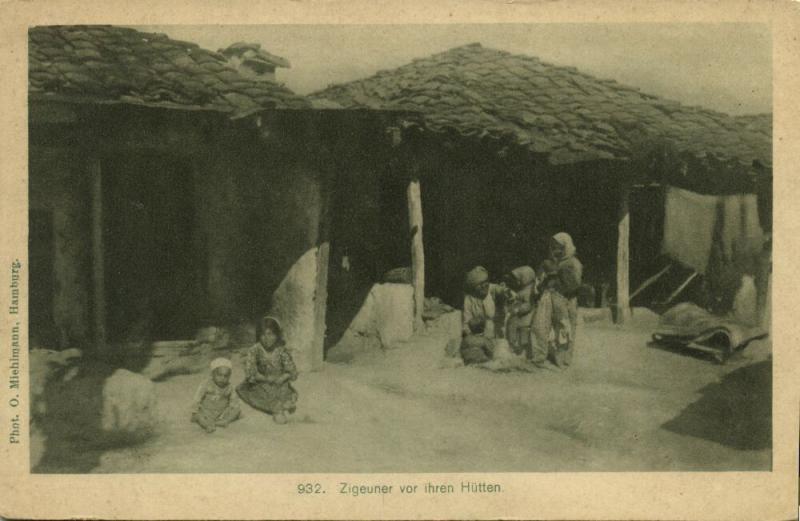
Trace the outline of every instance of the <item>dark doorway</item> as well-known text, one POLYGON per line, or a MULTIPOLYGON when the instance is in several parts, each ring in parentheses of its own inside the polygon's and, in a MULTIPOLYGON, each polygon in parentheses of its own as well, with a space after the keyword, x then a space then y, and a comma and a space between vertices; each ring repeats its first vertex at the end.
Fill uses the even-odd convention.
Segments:
POLYGON ((28 280, 29 296, 29 329, 30 345, 35 346, 45 346, 49 347, 58 346, 60 341, 57 328, 54 319, 54 269, 55 253, 53 223, 53 212, 49 210, 30 210, 29 215, 29 276, 28 280))
POLYGON ((405 180, 391 176, 388 171, 366 167, 362 170, 350 170, 341 174, 331 195, 331 249, 328 280, 328 293, 326 319, 327 331, 325 345, 326 350, 338 342, 360 309, 372 286, 382 281, 384 273, 395 268, 407 267, 411 264, 408 227, 408 215, 405 180))
POLYGON ((630 216, 630 266, 631 290, 635 289, 643 281, 657 273, 664 267, 665 263, 661 250, 664 227, 665 190, 659 186, 646 186, 631 191, 629 200, 630 216))
POLYGON ((197 325, 197 310, 202 300, 198 293, 202 288, 197 265, 199 256, 193 251, 194 215, 194 197, 191 170, 188 164, 175 158, 162 155, 130 155, 116 158, 103 166, 105 278, 107 306, 107 334, 111 342, 151 337, 162 340, 188 338, 192 336, 197 325))

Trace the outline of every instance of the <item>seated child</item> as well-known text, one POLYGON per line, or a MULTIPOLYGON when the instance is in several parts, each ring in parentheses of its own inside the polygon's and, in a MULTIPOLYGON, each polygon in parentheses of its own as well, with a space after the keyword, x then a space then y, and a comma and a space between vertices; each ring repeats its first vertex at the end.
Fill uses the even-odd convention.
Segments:
POLYGON ((231 361, 224 358, 217 358, 211 362, 210 367, 211 371, 210 378, 200 385, 194 397, 191 420, 199 425, 208 433, 214 432, 217 427, 225 427, 240 417, 240 411, 239 400, 230 382, 232 367, 231 361))
POLYGON ((483 335, 485 328, 485 321, 478 318, 473 318, 468 323, 470 334, 464 336, 461 343, 460 352, 465 365, 477 364, 487 362, 493 358, 494 347, 492 340, 483 335))
POLYGON ((250 406, 273 416, 273 420, 280 425, 288 422, 286 413, 293 414, 296 410, 298 394, 292 383, 298 376, 298 371, 289 350, 286 346, 281 325, 276 318, 267 316, 262 318, 257 325, 257 342, 247 350, 245 361, 245 379, 236 390, 241 399, 250 406))

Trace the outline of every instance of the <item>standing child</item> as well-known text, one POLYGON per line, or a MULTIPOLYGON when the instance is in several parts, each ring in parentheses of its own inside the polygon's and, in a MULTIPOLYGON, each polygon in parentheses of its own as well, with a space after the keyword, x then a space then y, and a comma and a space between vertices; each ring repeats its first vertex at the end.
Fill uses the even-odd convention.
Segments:
MULTIPOLYGON (((513 299, 507 303, 509 314, 506 325, 506 338, 514 354, 521 354, 524 350, 527 354, 531 351, 531 324, 534 311, 536 296, 537 277, 535 271, 529 266, 521 266, 511 271, 507 277, 510 286, 514 292, 513 299)), ((533 355, 528 354, 528 358, 533 355)))
POLYGON ((223 358, 217 358, 210 363, 211 374, 210 378, 200 385, 194 397, 191 420, 201 426, 206 432, 211 433, 218 427, 225 427, 240 417, 240 408, 237 396, 230 382, 232 367, 230 360, 223 358))
POLYGON ((278 320, 272 317, 264 317, 259 321, 257 329, 258 342, 247 350, 245 362, 245 380, 237 388, 237 393, 247 404, 272 416, 275 422, 281 424, 287 423, 286 413, 294 413, 298 394, 290 382, 297 380, 298 375, 296 367, 284 341, 282 329, 278 320))
POLYGON ((552 236, 550 243, 551 256, 547 266, 543 266, 544 281, 539 285, 543 290, 533 320, 533 329, 536 342, 532 360, 537 365, 543 364, 549 354, 556 366, 565 367, 571 364, 573 354, 577 324, 577 291, 581 284, 582 276, 582 265, 575 255, 576 250, 571 238, 568 234, 562 232, 552 236))

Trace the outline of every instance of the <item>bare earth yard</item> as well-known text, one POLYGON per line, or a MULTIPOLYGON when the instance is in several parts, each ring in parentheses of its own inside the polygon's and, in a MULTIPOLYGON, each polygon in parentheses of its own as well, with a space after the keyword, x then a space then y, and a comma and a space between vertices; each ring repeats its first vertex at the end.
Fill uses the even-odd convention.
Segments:
MULTIPOLYGON (((388 472, 734 470, 769 469, 771 464, 771 364, 769 340, 755 342, 723 366, 704 357, 648 346, 653 317, 641 315, 623 330, 606 322, 581 325, 574 366, 566 371, 546 369, 531 373, 493 373, 482 369, 459 367, 442 368, 442 339, 423 337, 392 350, 360 356, 349 364, 327 364, 322 372, 302 374, 296 385, 301 397, 298 410, 287 425, 276 425, 270 417, 246 407, 243 419, 210 435, 188 421, 188 407, 193 393, 205 374, 177 376, 157 384, 160 412, 164 419, 157 436, 141 446, 70 457, 63 467, 43 471, 68 472, 78 467, 90 472, 237 472, 260 473, 318 472, 388 472)), ((242 378, 241 365, 235 357, 234 382, 242 378)))

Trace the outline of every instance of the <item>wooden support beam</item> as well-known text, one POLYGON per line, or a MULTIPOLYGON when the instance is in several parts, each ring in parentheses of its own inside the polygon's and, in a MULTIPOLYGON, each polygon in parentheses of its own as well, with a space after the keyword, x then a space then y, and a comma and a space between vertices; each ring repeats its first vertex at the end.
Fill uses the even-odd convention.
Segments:
POLYGON ((106 307, 103 232, 103 197, 101 161, 94 159, 91 163, 91 214, 92 236, 92 269, 93 291, 93 327, 95 349, 101 351, 105 349, 106 341, 106 307))
POLYGON ((656 274, 646 280, 630 295, 630 301, 634 298, 648 287, 654 283, 662 276, 670 270, 673 264, 669 264, 661 270, 656 274))
POLYGON ((667 305, 670 303, 686 288, 699 274, 698 272, 694 272, 663 302, 662 301, 661 305, 667 305))
POLYGON ((328 268, 330 256, 330 244, 327 239, 318 246, 317 255, 316 282, 314 298, 314 333, 312 349, 311 366, 312 371, 322 370, 324 361, 324 351, 326 332, 326 319, 328 288, 328 268))
POLYGON ((625 186, 620 193, 620 205, 618 227, 617 258, 616 263, 616 314, 615 312, 616 323, 622 324, 630 319, 629 274, 629 248, 630 226, 629 197, 630 191, 629 186, 625 186))
POLYGON ((424 328, 423 315, 424 308, 425 286, 424 274, 425 273, 423 239, 423 219, 421 197, 420 183, 418 179, 413 179, 409 184, 407 190, 409 217, 409 224, 411 235, 412 273, 412 282, 414 290, 414 331, 420 331, 424 328))

